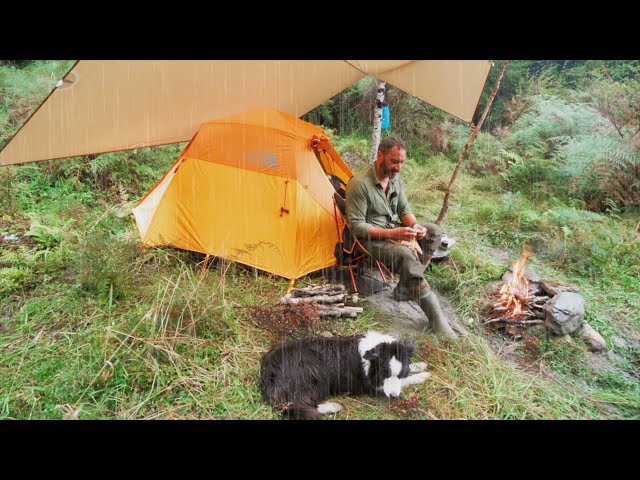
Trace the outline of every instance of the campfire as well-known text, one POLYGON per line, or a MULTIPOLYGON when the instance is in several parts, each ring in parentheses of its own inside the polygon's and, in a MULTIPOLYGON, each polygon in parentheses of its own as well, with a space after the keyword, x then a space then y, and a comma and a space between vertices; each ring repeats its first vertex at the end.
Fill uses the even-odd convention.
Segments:
POLYGON ((503 284, 494 290, 493 297, 485 313, 484 325, 490 324, 503 329, 515 338, 519 338, 524 328, 544 323, 545 313, 542 308, 550 298, 540 287, 540 279, 538 275, 525 269, 525 264, 530 252, 525 251, 520 259, 516 260, 510 269, 503 275, 503 284))

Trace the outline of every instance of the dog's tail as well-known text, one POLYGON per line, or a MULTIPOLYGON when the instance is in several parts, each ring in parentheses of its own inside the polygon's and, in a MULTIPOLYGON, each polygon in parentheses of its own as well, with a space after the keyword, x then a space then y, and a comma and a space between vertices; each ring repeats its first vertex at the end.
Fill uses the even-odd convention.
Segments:
POLYGON ((295 420, 318 420, 322 419, 322 416, 315 407, 309 405, 303 404, 289 404, 283 409, 282 414, 284 418, 295 420))

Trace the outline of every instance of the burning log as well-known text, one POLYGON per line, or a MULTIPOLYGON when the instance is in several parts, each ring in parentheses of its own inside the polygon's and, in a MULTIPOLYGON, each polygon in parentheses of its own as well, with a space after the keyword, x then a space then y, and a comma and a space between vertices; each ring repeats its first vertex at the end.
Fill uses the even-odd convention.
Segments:
POLYGON ((493 291, 493 295, 498 298, 488 305, 484 313, 487 320, 480 323, 484 325, 493 325, 516 338, 520 338, 523 329, 536 325, 544 324, 545 314, 543 308, 551 298, 537 286, 541 279, 536 273, 525 269, 525 264, 529 253, 525 251, 520 259, 516 260, 502 278, 503 284, 493 291))
POLYGON ((493 318, 483 322, 484 325, 499 322, 507 324, 520 325, 527 325, 527 326, 544 323, 544 320, 522 320, 513 318, 505 317, 498 318, 493 318))

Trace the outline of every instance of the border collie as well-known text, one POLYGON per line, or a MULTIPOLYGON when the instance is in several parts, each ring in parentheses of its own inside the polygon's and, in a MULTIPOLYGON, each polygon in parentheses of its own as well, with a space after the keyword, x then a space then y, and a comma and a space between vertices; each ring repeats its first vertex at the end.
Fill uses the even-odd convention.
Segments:
POLYGON ((389 335, 371 331, 364 335, 345 337, 312 337, 282 342, 272 347, 262 358, 260 380, 263 398, 275 408, 281 410, 284 417, 292 419, 320 419, 322 414, 335 413, 343 409, 339 403, 319 403, 325 398, 340 394, 358 395, 363 394, 377 395, 382 393, 388 397, 398 397, 403 386, 424 382, 431 374, 424 371, 427 365, 423 362, 410 364, 410 360, 415 348, 411 340, 399 340, 389 335))

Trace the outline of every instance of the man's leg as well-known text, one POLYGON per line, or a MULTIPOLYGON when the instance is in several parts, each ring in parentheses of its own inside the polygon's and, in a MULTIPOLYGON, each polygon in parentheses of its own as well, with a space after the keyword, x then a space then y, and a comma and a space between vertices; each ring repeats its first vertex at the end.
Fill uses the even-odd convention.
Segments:
POLYGON ((458 338, 458 336, 451 327, 447 319, 444 315, 441 308, 437 297, 426 281, 421 286, 419 300, 419 304, 421 308, 425 313, 431 322, 434 333, 454 339, 458 338))
POLYGON ((386 240, 368 241, 365 245, 373 257, 390 267, 393 272, 399 274, 399 280, 398 285, 394 291, 394 297, 398 300, 413 300, 417 301, 420 293, 420 285, 424 278, 424 271, 426 266, 421 264, 417 259, 416 254, 406 246, 402 245, 386 240))
MULTIPOLYGON (((416 255, 406 246, 387 241, 371 241, 364 247, 377 259, 392 267, 393 271, 399 273, 400 278, 393 297, 399 300, 413 300, 417 301, 431 323, 434 332, 451 338, 457 338, 456 334, 452 329, 442 311, 437 297, 424 278, 424 272, 426 265, 417 260, 416 255)), ((438 233, 437 229, 433 229, 436 233, 428 245, 439 245, 437 236, 441 239, 441 233, 438 233)))

